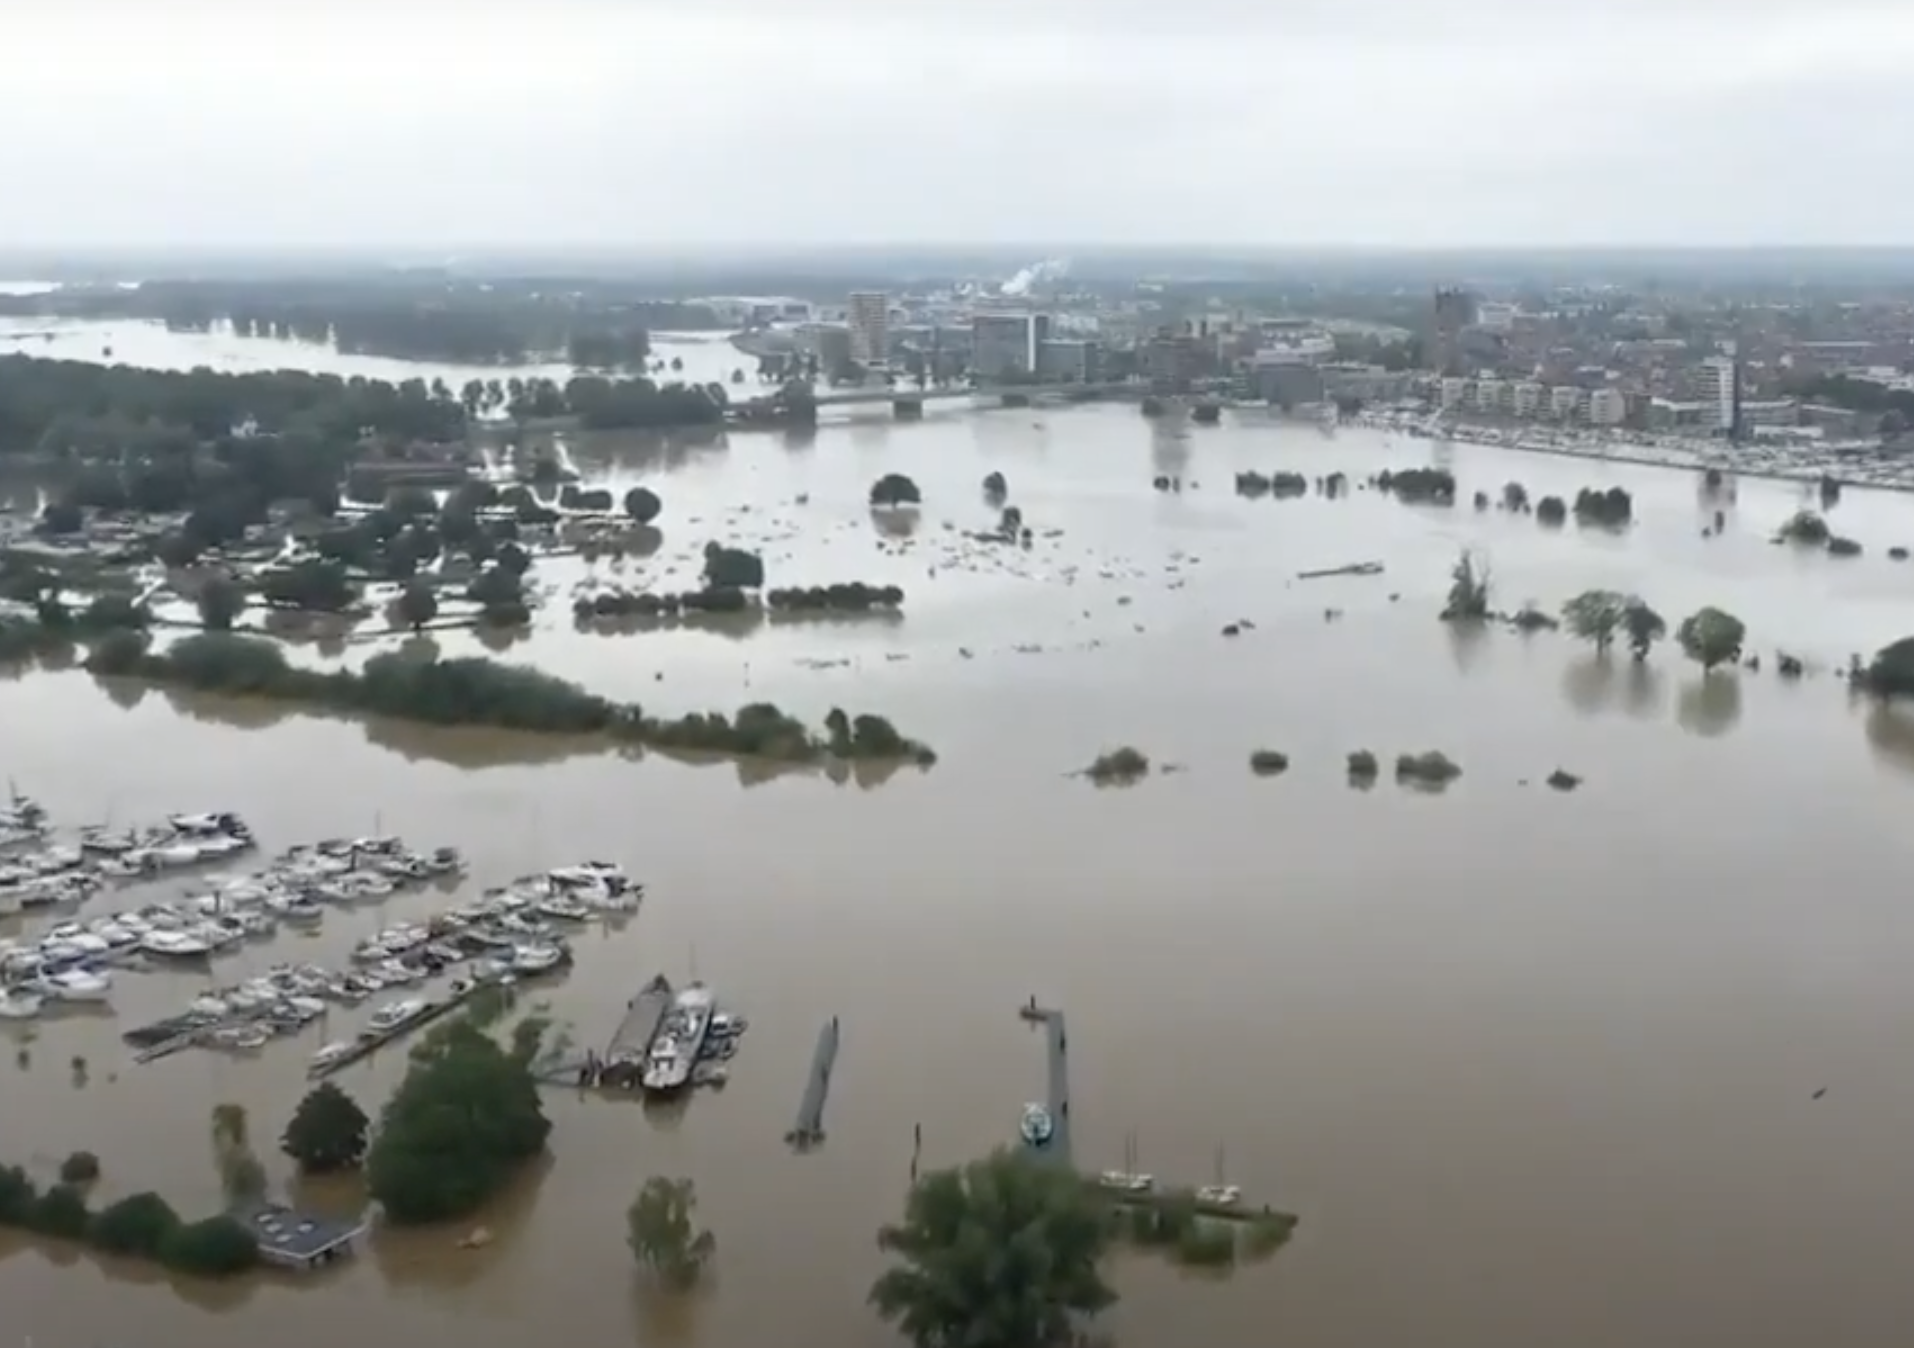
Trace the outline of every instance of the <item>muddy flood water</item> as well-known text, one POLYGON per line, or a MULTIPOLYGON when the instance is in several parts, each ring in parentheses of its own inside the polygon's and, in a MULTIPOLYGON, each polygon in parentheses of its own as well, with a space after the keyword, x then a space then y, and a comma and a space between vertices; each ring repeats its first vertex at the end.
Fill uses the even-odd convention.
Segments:
MULTIPOLYGON (((541 564, 542 630, 505 653, 671 713, 766 698, 816 718, 834 704, 886 714, 942 754, 935 769, 838 783, 493 735, 424 732, 99 684, 81 672, 27 671, 0 684, 0 768, 68 825, 215 807, 244 812, 265 849, 377 827, 469 856, 471 889, 583 857, 621 861, 650 893, 623 930, 587 933, 551 1008, 581 1042, 600 1043, 644 977, 697 971, 754 1021, 727 1088, 669 1114, 550 1091, 551 1162, 483 1218, 496 1241, 462 1251, 458 1230, 376 1235, 356 1262, 313 1278, 197 1287, 27 1244, 0 1249, 6 1329, 44 1347, 441 1342, 501 1348, 556 1334, 595 1343, 890 1344, 862 1301, 880 1262, 873 1232, 901 1209, 916 1123, 931 1166, 1005 1143, 1043 1082, 1040 1044, 1012 1013, 1033 992, 1070 1014, 1077 1151, 1088 1166, 1137 1163, 1165 1180, 1227 1180, 1303 1218, 1288 1250, 1218 1281, 1126 1257, 1112 1326, 1122 1344, 1311 1347, 1895 1344, 1913 1316, 1914 910, 1897 888, 1914 863, 1914 723, 1851 701, 1830 670, 1914 629, 1914 569, 1884 555, 1914 537, 1914 501, 1850 491, 1830 518, 1867 553, 1848 561, 1768 545, 1803 489, 1750 481, 1711 501, 1694 475, 1232 420, 1213 428, 1148 423, 1129 406, 852 420, 802 441, 743 434, 718 447, 572 446, 587 475, 659 490, 665 546, 645 561, 541 564), (763 544, 772 585, 891 580, 907 590, 902 621, 607 634, 572 630, 568 600, 582 583, 684 583, 709 538, 763 544), (1668 643, 1639 669, 1553 634, 1457 636, 1435 619, 1459 547, 1489 559, 1502 608, 1598 586, 1642 593, 1671 619, 1710 602, 1742 615, 1764 667, 1706 679, 1668 643), (624 1242, 623 1209, 651 1173, 691 1175, 719 1245, 712 1286, 684 1303, 641 1295, 624 1242), (1380 496, 1242 501, 1236 470, 1369 473, 1439 460, 1457 472, 1465 504, 1438 512, 1380 496), (1637 524, 1619 536, 1466 505, 1516 479, 1534 496, 1619 483, 1634 493, 1637 524), (822 1151, 797 1158, 784 1145, 818 1023, 836 1013, 845 1033, 822 1151), (1445 750, 1466 774, 1441 794, 1346 784, 1344 754, 1445 750), (1039 536, 1028 553, 964 541, 995 518, 978 485, 996 469, 1039 536), (1123 742, 1181 770, 1113 790, 1068 775, 1123 742), (913 475, 926 501, 912 528, 863 504, 883 471, 913 475), (1300 582, 1297 571, 1374 560, 1384 575, 1300 582), (1286 776, 1256 779, 1246 763, 1257 746, 1291 754, 1286 776), (1798 684, 1772 673, 1777 646, 1810 660, 1798 684), (1558 766, 1586 779, 1567 795, 1541 785, 1558 766)), ((134 1067, 117 1034, 182 1006, 206 979, 125 972, 110 1016, 44 1021, 0 1055, 0 1158, 49 1166, 76 1147, 102 1156, 101 1197, 156 1186, 188 1213, 218 1201, 206 1120, 214 1102, 244 1103, 275 1181, 290 1178, 273 1147, 316 1044, 357 1026, 359 1011, 244 1060, 197 1051, 134 1067)), ((284 959, 340 959, 359 935, 447 901, 431 891, 348 913, 215 966, 222 983, 284 959)), ((339 1078, 374 1109, 402 1069, 400 1050, 339 1078)), ((149 901, 152 887, 100 895, 88 913, 149 901)))

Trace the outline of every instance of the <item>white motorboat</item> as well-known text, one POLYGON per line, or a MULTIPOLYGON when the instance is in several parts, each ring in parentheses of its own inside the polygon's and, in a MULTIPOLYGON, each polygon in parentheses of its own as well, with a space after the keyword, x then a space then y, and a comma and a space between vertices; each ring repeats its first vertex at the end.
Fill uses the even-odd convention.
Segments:
POLYGON ((1105 1170, 1099 1175, 1098 1182, 1103 1188, 1135 1193, 1147 1192, 1153 1188, 1155 1183, 1153 1175, 1146 1173, 1137 1173, 1112 1170, 1105 1170))
POLYGON ((100 1003, 108 1001, 111 997, 112 981, 109 975, 81 968, 73 968, 54 973, 43 974, 36 982, 35 989, 57 1001, 100 1003))
POLYGON ((562 894, 555 894, 538 902, 535 906, 537 912, 555 920, 574 922, 588 921, 591 910, 577 900, 562 894))
POLYGON ((347 1057, 357 1050, 357 1046, 351 1042, 335 1041, 324 1045, 313 1053, 309 1063, 314 1068, 326 1067, 347 1057))
POLYGON ((161 959, 203 959, 213 951, 213 942, 195 932, 180 930, 152 930, 143 937, 138 948, 144 953, 161 959))
POLYGON ((1055 1124, 1049 1111, 1043 1104, 1031 1102, 1025 1105, 1020 1119, 1019 1130, 1025 1142, 1032 1147, 1044 1147, 1054 1138, 1055 1124))
POLYGON ((428 1003, 423 998, 407 998, 381 1007, 374 1011, 368 1023, 368 1029, 375 1033, 383 1034, 396 1030, 416 1018, 426 1010, 428 1003))
POLYGON ((30 1019, 40 1014, 45 1000, 42 995, 30 989, 17 988, 0 992, 0 1019, 30 1019))
POLYGON ((564 958, 564 951, 558 946, 541 942, 527 942, 513 947, 510 957, 510 966, 514 972, 526 975, 549 971, 561 963, 564 958))

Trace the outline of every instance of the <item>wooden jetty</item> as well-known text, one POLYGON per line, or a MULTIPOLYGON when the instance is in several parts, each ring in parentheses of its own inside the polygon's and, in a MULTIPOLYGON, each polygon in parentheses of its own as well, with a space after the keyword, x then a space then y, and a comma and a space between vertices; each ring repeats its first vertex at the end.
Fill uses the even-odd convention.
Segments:
POLYGON ((834 1014, 820 1029, 810 1069, 794 1126, 785 1136, 785 1141, 800 1151, 808 1150, 824 1141, 823 1115, 840 1042, 840 1021, 834 1014))
MULTIPOLYGON (((1117 1207, 1186 1212, 1195 1216, 1239 1223, 1259 1222, 1280 1224, 1284 1238, 1299 1219, 1264 1205, 1206 1197, 1204 1186, 1178 1186, 1133 1188, 1108 1182, 1101 1175, 1081 1174, 1082 1182, 1107 1203, 1117 1207)), ((1018 1144, 1037 1158, 1074 1170, 1068 1076, 1068 1039, 1063 1011, 1042 1006, 1034 996, 1018 1009, 1019 1018, 1045 1030, 1047 1067, 1045 1107, 1052 1121, 1051 1138, 1042 1148, 1033 1148, 1019 1135, 1018 1144)), ((1210 1189, 1213 1194, 1222 1188, 1219 1172, 1218 1184, 1210 1189)))
POLYGON ((1067 1050, 1068 1041, 1064 1013, 1059 1009, 1040 1007, 1033 996, 1019 1011, 1020 1017, 1027 1022, 1041 1026, 1045 1032, 1047 1066, 1044 1105, 1052 1124, 1051 1138, 1038 1153, 1054 1163, 1068 1167, 1072 1164, 1072 1150, 1067 1050))
POLYGON ((1383 574, 1384 568, 1383 563, 1375 560, 1336 567, 1302 571, 1297 573, 1297 579, 1306 581, 1341 576, 1371 576, 1383 574))
POLYGON ((430 1001, 415 1015, 398 1025, 384 1031, 362 1030, 345 1053, 309 1067, 307 1073, 308 1079, 317 1080, 324 1079, 360 1062, 387 1046, 443 1018, 461 1007, 472 997, 492 984, 475 984, 458 992, 430 1001))

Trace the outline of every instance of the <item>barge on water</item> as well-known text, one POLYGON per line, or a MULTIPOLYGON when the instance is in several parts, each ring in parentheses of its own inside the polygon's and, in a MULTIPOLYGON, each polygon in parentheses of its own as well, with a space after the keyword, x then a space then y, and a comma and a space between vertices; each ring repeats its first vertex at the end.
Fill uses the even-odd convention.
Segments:
POLYGON ((662 1018, 647 1049, 641 1084, 647 1095, 673 1095, 690 1085, 717 1010, 714 994, 702 982, 694 982, 677 993, 662 1018))
POLYGON ((676 993, 661 1018, 645 1052, 638 1084, 648 1097, 670 1097, 696 1085, 721 1086, 729 1078, 724 1062, 735 1054, 748 1023, 741 1017, 730 1014, 719 1008, 714 992, 701 982, 693 982, 676 993))

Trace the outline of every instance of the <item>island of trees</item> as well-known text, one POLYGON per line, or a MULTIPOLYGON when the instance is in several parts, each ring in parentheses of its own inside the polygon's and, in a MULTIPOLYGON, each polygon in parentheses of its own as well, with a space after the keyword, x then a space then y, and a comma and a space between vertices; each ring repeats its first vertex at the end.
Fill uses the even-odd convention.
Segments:
MULTIPOLYGON (((730 717, 710 711, 668 719, 648 715, 636 704, 616 703, 542 671, 480 658, 420 658, 398 651, 371 657, 361 671, 324 672, 293 666, 274 641, 226 633, 201 633, 156 650, 140 627, 110 625, 102 616, 75 619, 79 632, 93 640, 84 667, 101 677, 130 677, 160 684, 446 726, 471 726, 549 734, 605 736, 614 743, 653 749, 716 753, 798 764, 822 763, 829 759, 909 761, 925 767, 936 761, 932 750, 903 736, 884 717, 832 709, 819 733, 769 703, 752 704, 730 717)), ((38 655, 76 634, 33 621, 0 622, 0 659, 38 655)))

